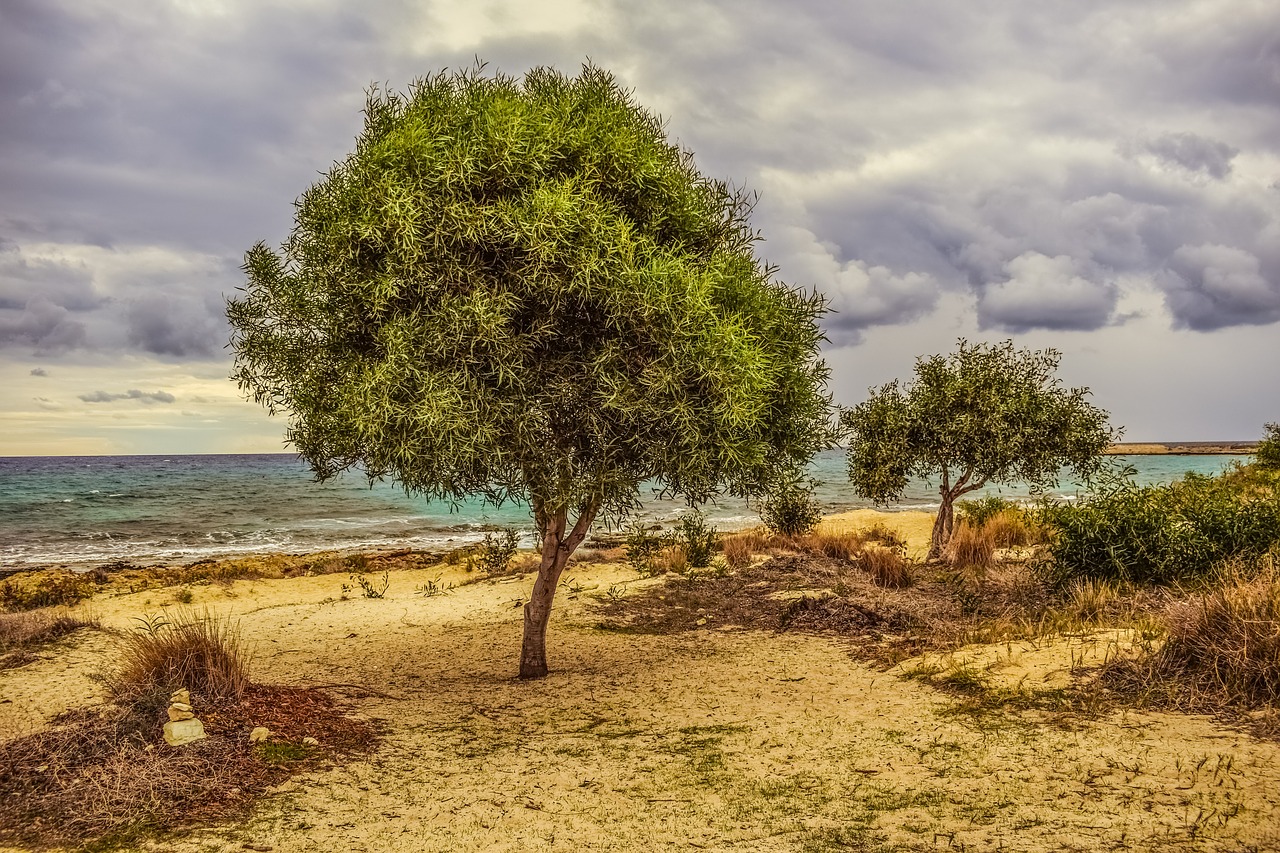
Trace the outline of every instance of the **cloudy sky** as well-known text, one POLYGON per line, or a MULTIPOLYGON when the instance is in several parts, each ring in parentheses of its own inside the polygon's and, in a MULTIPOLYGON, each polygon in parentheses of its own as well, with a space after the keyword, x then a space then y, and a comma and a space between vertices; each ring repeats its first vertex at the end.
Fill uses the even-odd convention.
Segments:
POLYGON ((204 0, 1 0, 0 13, 0 455, 281 451, 283 426, 243 399, 230 381, 223 299, 239 285, 242 253, 259 238, 276 245, 289 233, 294 198, 353 145, 366 88, 375 81, 402 89, 415 77, 484 60, 494 69, 517 75, 538 64, 574 71, 587 58, 614 72, 696 157, 703 171, 760 192, 754 223, 766 238, 760 249, 788 281, 825 291, 833 304, 827 353, 838 403, 857 403, 869 387, 910 373, 916 355, 951 350, 958 336, 1060 349, 1064 381, 1089 387, 1131 440, 1248 439, 1280 416, 1280 9, 1274 0, 894 0, 720 0, 470 0, 463 2, 204 0))

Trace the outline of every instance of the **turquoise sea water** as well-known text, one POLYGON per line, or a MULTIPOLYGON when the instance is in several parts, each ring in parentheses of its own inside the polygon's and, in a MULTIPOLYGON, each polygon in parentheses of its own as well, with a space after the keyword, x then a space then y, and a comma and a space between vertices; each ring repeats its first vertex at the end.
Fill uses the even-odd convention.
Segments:
MULTIPOLYGON (((525 506, 486 507, 474 502, 457 508, 408 496, 390 482, 369 487, 364 477, 350 474, 325 484, 315 483, 306 467, 290 454, 251 455, 40 457, 0 457, 0 567, 9 569, 48 564, 89 564, 123 560, 188 561, 208 556, 281 551, 404 547, 433 549, 454 546, 480 538, 485 531, 511 526, 532 531, 531 519, 525 506)), ((1141 483, 1169 482, 1189 471, 1217 473, 1244 456, 1136 456, 1115 458, 1134 467, 1141 483)), ((810 468, 818 498, 828 512, 874 505, 856 496, 847 482, 844 453, 837 450, 819 454, 810 468)), ((713 524, 725 529, 748 526, 759 520, 752 508, 740 500, 724 499, 703 508, 713 524)), ((669 523, 687 508, 682 503, 649 497, 638 519, 647 523, 669 523)), ((937 506, 936 485, 917 481, 892 509, 931 509, 937 506)), ((1000 494, 1013 500, 1031 496, 1026 487, 991 487, 973 495, 1000 494)), ((1065 481, 1055 493, 1070 497, 1079 493, 1078 485, 1065 481)))

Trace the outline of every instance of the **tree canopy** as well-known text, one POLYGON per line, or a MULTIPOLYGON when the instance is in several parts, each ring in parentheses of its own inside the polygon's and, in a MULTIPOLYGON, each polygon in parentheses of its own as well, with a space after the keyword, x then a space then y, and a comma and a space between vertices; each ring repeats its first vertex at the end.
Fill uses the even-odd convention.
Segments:
MULTIPOLYGON (((636 507, 645 480, 696 504, 719 492, 762 495, 782 468, 796 468, 830 440, 827 369, 818 356, 823 298, 788 286, 755 256, 748 194, 699 174, 691 154, 668 141, 662 124, 603 70, 587 64, 576 78, 542 67, 518 79, 474 69, 419 79, 405 93, 371 90, 355 150, 299 198, 294 231, 278 253, 259 243, 246 254, 244 294, 228 303, 237 383, 273 413, 289 414, 287 438, 321 479, 354 467, 432 498, 528 501, 542 541, 543 561, 534 593, 549 605, 562 565, 600 512, 619 518, 636 507)), ((545 674, 545 660, 530 659, 529 608, 522 675, 545 674)))
POLYGON ((842 424, 848 435, 848 470, 857 493, 882 503, 900 498, 911 477, 939 478, 941 503, 929 555, 938 557, 948 541, 954 524, 954 500, 989 483, 1022 481, 1043 489, 1056 483, 1061 469, 1069 466, 1078 477, 1088 478, 1100 468, 1103 452, 1118 436, 1108 425, 1108 414, 1087 402, 1088 388, 1064 388, 1054 374, 1062 357, 1056 350, 1016 350, 1010 340, 995 345, 960 341, 956 353, 917 358, 914 381, 904 386, 895 380, 872 392, 868 400, 842 414, 842 424))

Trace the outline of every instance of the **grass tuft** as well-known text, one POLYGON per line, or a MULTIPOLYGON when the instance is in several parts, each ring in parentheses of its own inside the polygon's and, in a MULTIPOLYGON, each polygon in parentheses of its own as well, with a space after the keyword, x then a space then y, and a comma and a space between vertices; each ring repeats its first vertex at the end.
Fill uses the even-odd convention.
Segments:
POLYGON ((1273 565, 1253 577, 1238 576, 1201 595, 1174 606, 1170 614, 1168 640, 1146 660, 1147 680, 1179 684, 1184 697, 1225 705, 1251 707, 1280 704, 1280 572, 1273 565))
POLYGON ((910 562, 900 548, 892 548, 869 544, 862 549, 858 558, 860 564, 878 586, 898 589, 910 586, 913 581, 910 562))
POLYGON ((223 618, 188 612, 140 620, 139 629, 125 637, 119 671, 107 679, 108 689, 116 701, 128 702, 141 697, 163 694, 184 687, 203 698, 240 699, 248 686, 248 654, 242 643, 237 624, 223 618))
POLYGON ((988 525, 976 526, 965 520, 961 520, 956 526, 948 547, 948 560, 954 567, 985 572, 995 565, 994 554, 997 545, 992 530, 988 525))

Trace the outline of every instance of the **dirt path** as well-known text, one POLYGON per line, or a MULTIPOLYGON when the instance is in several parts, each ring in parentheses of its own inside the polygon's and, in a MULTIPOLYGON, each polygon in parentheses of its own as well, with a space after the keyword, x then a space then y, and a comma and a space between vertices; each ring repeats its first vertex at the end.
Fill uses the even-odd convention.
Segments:
MULTIPOLYGON (((619 566, 578 567, 560 596, 550 639, 552 676, 531 684, 515 680, 520 612, 529 581, 475 583, 429 599, 412 592, 439 571, 393 573, 386 600, 336 600, 343 576, 235 583, 231 588, 197 587, 194 607, 239 614, 245 637, 257 644, 256 679, 280 684, 363 683, 392 697, 357 700, 359 713, 386 721, 386 742, 370 760, 293 779, 263 804, 246 825, 202 830, 143 848, 170 851, 339 851, 738 850, 745 851, 902 850, 1267 850, 1280 848, 1280 748, 1192 716, 1126 714, 1065 729, 1032 712, 995 719, 954 713, 953 700, 925 685, 858 664, 833 640, 794 634, 698 631, 662 637, 598 630, 589 606, 597 596, 647 584, 619 566)), ((87 675, 108 665, 111 641, 91 633, 66 651, 0 677, 0 737, 30 729, 57 709, 91 702, 94 688, 87 675)), ((167 592, 153 590, 94 603, 105 624, 126 628, 135 616, 159 609, 167 592)))

